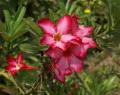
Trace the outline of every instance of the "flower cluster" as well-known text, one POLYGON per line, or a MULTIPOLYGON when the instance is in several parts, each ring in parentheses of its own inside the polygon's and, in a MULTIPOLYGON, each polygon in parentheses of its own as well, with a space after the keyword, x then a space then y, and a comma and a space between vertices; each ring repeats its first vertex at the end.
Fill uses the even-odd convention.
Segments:
POLYGON ((21 53, 19 53, 17 57, 17 58, 12 57, 14 56, 9 55, 8 54, 7 59, 8 67, 7 65, 5 69, 7 69, 5 70, 11 73, 13 75, 14 75, 21 70, 34 70, 38 68, 25 64, 23 61, 23 54, 21 53))
POLYGON ((46 52, 47 55, 51 57, 52 61, 52 67, 51 65, 52 71, 53 72, 54 72, 55 79, 60 80, 58 81, 64 82, 65 80, 65 76, 72 74, 74 72, 80 72, 83 68, 84 63, 84 59, 86 56, 87 52, 89 48, 94 48, 96 47, 96 43, 94 41, 90 36, 93 30, 93 27, 89 26, 79 25, 78 22, 79 18, 76 16, 72 16, 66 15, 62 17, 61 17, 57 23, 58 24, 54 24, 49 18, 45 18, 41 19, 38 21, 38 25, 40 26, 44 33, 44 35, 41 39, 40 37, 40 43, 44 45, 48 45, 49 47, 47 51, 46 52))

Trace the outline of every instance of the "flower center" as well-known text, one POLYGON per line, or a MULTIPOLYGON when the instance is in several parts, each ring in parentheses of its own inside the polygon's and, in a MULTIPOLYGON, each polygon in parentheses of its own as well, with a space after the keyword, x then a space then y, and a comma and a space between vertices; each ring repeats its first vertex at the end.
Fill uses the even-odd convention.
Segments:
POLYGON ((61 34, 60 33, 56 33, 54 36, 54 40, 56 41, 60 41, 61 37, 61 34))
POLYGON ((16 69, 19 70, 20 68, 20 66, 18 65, 16 65, 16 69))
POLYGON ((18 64, 16 64, 16 68, 18 71, 21 67, 21 66, 18 62, 18 64))

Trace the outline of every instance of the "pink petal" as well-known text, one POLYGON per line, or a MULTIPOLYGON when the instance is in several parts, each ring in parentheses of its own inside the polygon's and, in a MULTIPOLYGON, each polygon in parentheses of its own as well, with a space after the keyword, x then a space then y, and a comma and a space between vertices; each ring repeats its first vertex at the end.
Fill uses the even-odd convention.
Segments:
POLYGON ((84 44, 79 44, 81 45, 75 45, 72 47, 72 51, 74 55, 81 58, 85 58, 87 54, 88 47, 86 46, 85 48, 84 44))
POLYGON ((54 43, 54 39, 50 36, 48 35, 43 36, 40 40, 40 43, 44 45, 50 45, 54 43))
POLYGON ((65 82, 65 76, 60 73, 59 70, 56 69, 55 72, 54 78, 59 81, 63 83, 65 82))
POLYGON ((21 63, 21 69, 26 70, 36 70, 37 68, 24 63, 21 63))
POLYGON ((61 41, 66 43, 67 42, 68 42, 76 38, 75 36, 69 35, 62 35, 61 41))
POLYGON ((81 46, 77 45, 73 45, 75 46, 72 46, 72 50, 73 54, 79 57, 81 52, 81 46))
POLYGON ((52 48, 59 48, 63 50, 63 51, 66 50, 66 44, 60 41, 58 41, 52 45, 52 48))
POLYGON ((93 27, 91 26, 86 26, 80 25, 79 28, 75 33, 75 35, 80 36, 78 37, 82 37, 81 38, 86 36, 86 37, 91 35, 91 34, 93 31, 93 27))
POLYGON ((63 75, 60 71, 58 67, 57 69, 54 62, 50 67, 52 73, 53 71, 54 75, 54 78, 59 81, 63 83, 64 83, 65 79, 65 75, 63 75))
POLYGON ((7 58, 7 62, 9 65, 16 66, 17 63, 15 58, 10 55, 8 55, 7 58))
POLYGON ((72 27, 73 35, 75 31, 79 28, 79 24, 78 23, 79 17, 78 17, 75 15, 74 15, 70 18, 72 18, 72 27))
POLYGON ((76 44, 72 43, 74 45, 71 45, 72 51, 74 55, 81 58, 85 58, 87 54, 89 48, 95 48, 96 47, 96 43, 94 42, 92 38, 83 37, 82 40, 82 42, 78 42, 79 44, 74 43, 76 44))
POLYGON ((72 56, 69 57, 69 61, 71 69, 72 70, 78 72, 80 72, 83 68, 83 60, 72 55, 72 56))
POLYGON ((5 68, 7 72, 9 72, 13 75, 14 75, 21 69, 17 68, 15 67, 17 66, 9 66, 11 65, 8 66, 5 68))
POLYGON ((60 18, 57 24, 57 32, 59 32, 63 34, 66 34, 71 31, 72 23, 71 17, 69 16, 62 16, 64 17, 60 18))
POLYGON ((47 18, 42 18, 44 19, 38 20, 38 25, 42 28, 45 33, 52 35, 56 32, 56 28, 54 24, 51 20, 47 18))
POLYGON ((23 54, 21 53, 19 53, 16 60, 18 62, 16 63, 21 63, 23 60, 23 54))
POLYGON ((60 74, 61 73, 64 75, 70 75, 72 72, 69 66, 68 59, 67 57, 61 57, 57 63, 56 64, 56 68, 60 70, 60 74))
POLYGON ((56 48, 52 49, 54 48, 49 48, 46 52, 46 54, 50 56, 52 58, 56 58, 54 59, 59 58, 63 55, 61 48, 60 50, 60 48, 56 48))
POLYGON ((85 58, 87 54, 88 50, 88 47, 84 46, 81 46, 81 50, 80 55, 81 58, 85 58))
POLYGON ((96 44, 94 40, 91 38, 84 37, 82 40, 83 45, 84 44, 86 44, 90 47, 88 48, 96 48, 96 44))

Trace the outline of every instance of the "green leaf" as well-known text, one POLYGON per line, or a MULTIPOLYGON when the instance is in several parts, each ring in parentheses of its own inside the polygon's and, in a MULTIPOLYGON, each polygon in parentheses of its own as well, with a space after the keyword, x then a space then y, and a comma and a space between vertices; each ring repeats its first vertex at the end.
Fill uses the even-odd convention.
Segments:
POLYGON ((4 32, 0 32, 0 36, 6 41, 7 41, 8 43, 10 38, 8 34, 4 32))
POLYGON ((26 8, 24 7, 20 7, 22 8, 19 8, 15 17, 13 25, 13 33, 16 29, 20 24, 25 14, 26 10, 26 8))
POLYGON ((7 79, 8 80, 12 82, 19 90, 22 95, 24 95, 25 94, 23 90, 19 87, 13 77, 10 73, 5 72, 5 70, 0 70, 0 75, 1 75, 7 79))
POLYGON ((0 19, 0 32, 4 32, 4 25, 0 19))
POLYGON ((91 92, 91 86, 93 83, 93 82, 89 76, 88 75, 84 81, 84 85, 89 92, 91 92))
POLYGON ((4 10, 5 20, 6 28, 6 32, 10 32, 10 28, 11 16, 8 10, 4 10))
POLYGON ((115 87, 114 83, 115 85, 116 76, 114 76, 110 78, 105 80, 103 83, 103 86, 106 91, 109 91, 115 87))
POLYGON ((73 14, 71 13, 77 8, 77 4, 75 4, 79 1, 76 1, 72 3, 68 12, 69 14, 73 14))
POLYGON ((43 33, 42 32, 38 25, 29 19, 23 19, 23 20, 33 31, 34 32, 39 36, 42 36, 43 33))
POLYGON ((30 32, 26 29, 28 29, 24 22, 21 22, 20 24, 16 29, 11 35, 10 37, 10 41, 12 41, 18 38, 28 32, 30 32))
POLYGON ((34 48, 37 48, 30 44, 25 43, 27 44, 21 44, 20 46, 20 50, 25 52, 28 53, 36 53, 38 51, 34 48))
POLYGON ((33 44, 29 44, 25 43, 26 44, 21 44, 20 46, 20 50, 27 53, 38 53, 40 51, 45 51, 47 48, 47 46, 38 46, 33 44))

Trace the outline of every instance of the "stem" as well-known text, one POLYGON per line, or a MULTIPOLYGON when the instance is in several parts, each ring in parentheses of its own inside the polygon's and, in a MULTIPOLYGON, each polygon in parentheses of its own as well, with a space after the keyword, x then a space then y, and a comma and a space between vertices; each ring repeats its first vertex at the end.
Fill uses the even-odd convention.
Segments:
POLYGON ((40 74, 40 76, 37 80, 29 90, 27 90, 25 95, 29 95, 32 91, 36 90, 40 84, 38 83, 41 83, 40 89, 41 91, 42 85, 42 76, 40 74))
POLYGON ((25 95, 25 93, 23 89, 15 82, 14 84, 22 95, 25 95))

